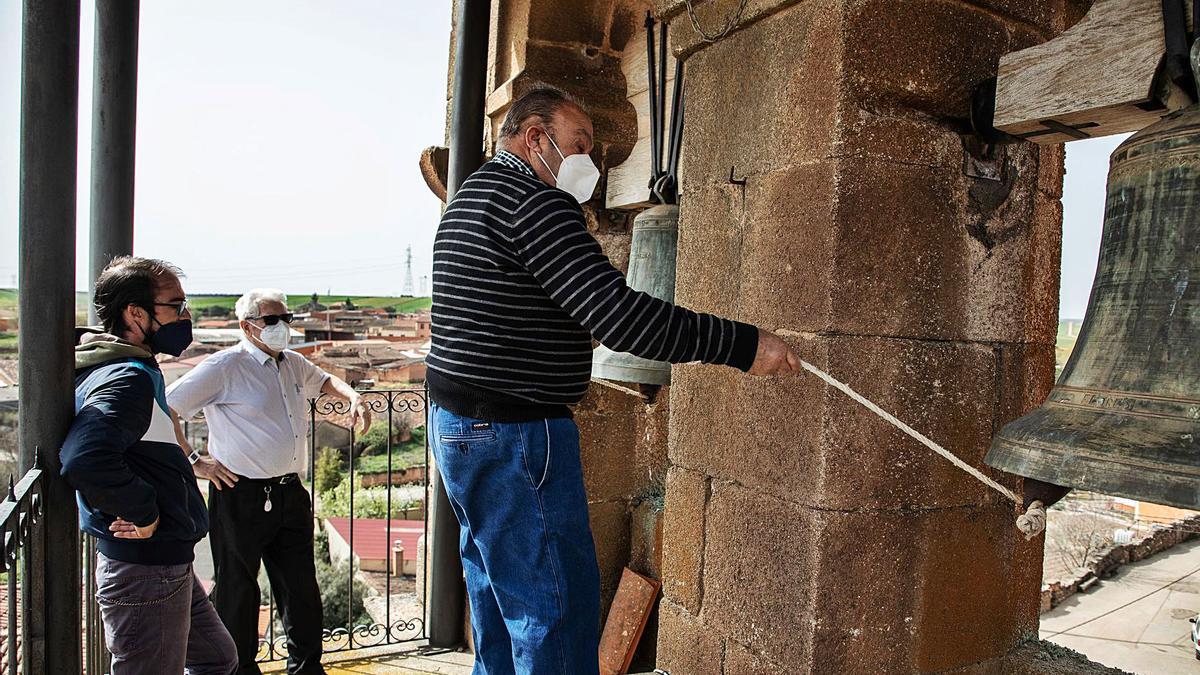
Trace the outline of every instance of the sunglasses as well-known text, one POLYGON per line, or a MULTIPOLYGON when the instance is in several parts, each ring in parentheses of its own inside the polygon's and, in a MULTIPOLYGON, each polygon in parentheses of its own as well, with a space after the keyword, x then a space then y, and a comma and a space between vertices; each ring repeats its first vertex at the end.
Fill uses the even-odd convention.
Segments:
POLYGON ((156 306, 161 306, 170 307, 175 310, 177 317, 182 317, 188 310, 188 302, 186 299, 177 303, 152 303, 156 306))
POLYGON ((266 315, 255 317, 247 317, 247 320, 262 320, 265 326, 273 326, 282 321, 287 324, 291 324, 294 318, 294 314, 289 312, 290 313, 266 315))

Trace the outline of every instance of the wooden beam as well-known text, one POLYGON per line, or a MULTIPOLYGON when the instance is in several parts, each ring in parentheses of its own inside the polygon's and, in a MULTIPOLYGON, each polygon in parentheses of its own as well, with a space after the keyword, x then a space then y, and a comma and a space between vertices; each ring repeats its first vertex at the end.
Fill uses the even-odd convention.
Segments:
POLYGON ((422 176, 432 193, 442 201, 446 201, 447 192, 446 185, 448 167, 449 149, 445 147, 431 146, 423 150, 420 156, 419 165, 422 176))
MULTIPOLYGON (((628 158, 620 165, 610 168, 608 174, 605 206, 610 209, 631 210, 646 208, 653 205, 650 201, 651 154, 649 97, 647 73, 647 51, 645 30, 641 29, 629 43, 622 57, 622 70, 625 76, 628 99, 637 112, 638 126, 638 138, 628 158)), ((665 134, 669 134, 671 123, 670 105, 674 91, 674 59, 669 57, 667 65, 666 114, 665 134)), ((659 36, 656 28, 656 41, 659 36)))
POLYGON ((1052 41, 1002 56, 998 73, 994 126, 999 130, 1043 144, 1061 143, 1081 136, 1096 137, 1135 131, 1155 122, 1170 111, 1190 104, 1190 99, 1174 85, 1157 76, 1165 49, 1161 0, 1097 0, 1086 17, 1052 41))

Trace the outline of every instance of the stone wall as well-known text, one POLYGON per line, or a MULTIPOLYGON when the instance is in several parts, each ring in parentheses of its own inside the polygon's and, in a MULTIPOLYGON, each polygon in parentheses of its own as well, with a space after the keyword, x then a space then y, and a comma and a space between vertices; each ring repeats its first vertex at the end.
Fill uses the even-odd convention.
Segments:
MULTIPOLYGON (((737 30, 714 45, 698 40, 679 0, 658 0, 655 12, 674 19, 670 41, 687 61, 687 106, 677 300, 691 307, 755 323, 788 337, 802 355, 978 466, 998 427, 1037 405, 1053 383, 1061 215, 1062 149, 1021 145, 1003 149, 994 161, 1003 178, 995 181, 964 175, 964 123, 973 84, 993 74, 1000 54, 1046 40, 1082 16, 1088 0, 750 0, 737 30)), ((682 365, 652 406, 624 393, 596 386, 576 412, 607 608, 622 565, 657 573, 656 532, 662 530, 664 597, 657 622, 657 665, 679 675, 821 672, 996 672, 1030 649, 1020 638, 1036 630, 1042 540, 1026 543, 1013 528, 1014 508, 933 454, 809 376, 762 380, 721 368, 682 365), (657 524, 653 497, 667 464, 664 520, 657 524)), ((494 4, 487 149, 511 100, 537 81, 561 86, 584 100, 595 119, 601 169, 623 162, 638 133, 618 58, 641 21, 649 0, 503 0, 494 4)), ((619 266, 628 255, 628 218, 589 207, 590 227, 619 266)), ((739 0, 698 1, 699 20, 711 28, 737 7, 739 0)), ((1012 477, 992 474, 1016 489, 1012 477)))
MULTIPOLYGON (((998 182, 965 175, 963 131, 973 85, 994 73, 1000 54, 1045 40, 1079 17, 1078 7, 1037 0, 806 0, 750 0, 740 29, 711 46, 697 39, 679 1, 664 3, 674 43, 687 58, 687 102, 677 298, 682 304, 751 322, 786 336, 801 355, 979 467, 998 427, 1038 405, 1053 383, 1061 217, 1062 149, 1017 145, 1000 151, 998 182)), ((1042 541, 1025 542, 1013 528, 1014 506, 813 377, 753 379, 727 369, 680 366, 672 388, 664 544, 664 591, 659 638, 659 666, 676 673, 936 672, 1003 657, 1037 626, 1042 541)), ((714 0, 699 6, 701 22, 714 27, 738 2, 714 0)), ((990 472, 1014 489, 1014 478, 990 472)))
POLYGON ((1130 544, 1113 545, 1090 555, 1082 570, 1074 578, 1052 582, 1041 587, 1040 608, 1041 613, 1049 611, 1074 594, 1085 590, 1098 579, 1107 579, 1114 575, 1121 566, 1146 559, 1200 536, 1200 516, 1194 516, 1156 529, 1148 536, 1130 544))

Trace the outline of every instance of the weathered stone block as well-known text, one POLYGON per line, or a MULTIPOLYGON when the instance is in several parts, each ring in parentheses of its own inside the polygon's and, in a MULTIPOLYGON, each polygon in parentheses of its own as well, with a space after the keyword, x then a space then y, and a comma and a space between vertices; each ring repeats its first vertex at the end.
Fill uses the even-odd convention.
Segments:
MULTIPOLYGON (((1033 243, 1042 243, 1042 230, 1054 223, 1034 218, 1038 153, 1033 147, 1017 146, 1007 152, 1003 181, 965 177, 961 167, 935 168, 868 159, 846 159, 839 167, 832 300, 838 310, 833 329, 840 333, 968 340, 1026 342, 1044 338, 1042 322, 1029 320, 1055 311, 1043 305, 1045 297, 1027 295, 1031 285, 1057 280, 1056 269, 1035 269, 1030 251, 1033 243)), ((961 159, 961 150, 942 164, 952 165, 961 159)))
POLYGON ((663 535, 663 506, 652 501, 644 501, 633 508, 631 516, 631 541, 629 567, 636 572, 660 580, 662 579, 663 535))
POLYGON ((738 186, 713 184, 688 189, 687 197, 681 203, 676 268, 676 303, 700 312, 712 313, 729 318, 737 318, 742 281, 745 277, 741 269, 743 245, 742 232, 743 194, 738 186))
POLYGON ((1061 199, 1063 192, 1063 186, 1065 171, 1065 144, 1039 146, 1039 169, 1038 186, 1042 192, 1055 199, 1061 199))
POLYGON ((703 576, 705 598, 701 617, 706 625, 778 663, 792 664, 802 673, 810 659, 811 621, 825 621, 820 612, 811 613, 816 580, 819 573, 818 550, 828 545, 816 527, 815 512, 729 482, 714 481, 706 519, 706 536, 703 576))
POLYGON ((969 4, 995 11, 1010 19, 1010 25, 1014 20, 1031 24, 1030 28, 1038 29, 1044 34, 1043 41, 1051 35, 1057 32, 1056 28, 1063 20, 1064 9, 1061 0, 1038 0, 1034 2, 1027 0, 969 0, 969 4))
POLYGON ((840 125, 837 141, 837 158, 871 159, 934 168, 962 170, 963 147, 960 135, 961 127, 957 127, 950 121, 939 120, 905 110, 884 112, 847 106, 839 120, 840 125))
POLYGON ((561 43, 578 43, 596 48, 606 46, 613 7, 613 3, 608 0, 575 0, 569 3, 564 3, 557 0, 529 0, 528 37, 533 40, 542 40, 561 43))
POLYGON ((665 435, 668 388, 660 393, 660 401, 648 406, 642 399, 614 389, 594 384, 582 403, 575 409, 575 420, 580 429, 582 463, 586 489, 590 500, 599 501, 635 498, 645 493, 650 485, 664 481, 667 450, 665 435))
MULTIPOLYGON (((575 420, 580 429, 581 455, 585 485, 589 500, 602 501, 627 498, 638 492, 644 479, 631 465, 636 453, 636 423, 633 415, 605 415, 593 413, 576 413, 575 420)), ((613 395, 629 397, 614 390, 613 395)))
MULTIPOLYGON (((703 49, 688 58, 688 92, 683 173, 689 186, 728 182, 731 166, 737 176, 765 173, 828 155, 832 147, 841 50, 831 1, 821 0, 797 4, 724 39, 720 49, 703 49)), ((686 42, 693 30, 687 19, 674 21, 671 34, 686 42)))
MULTIPOLYGON (((981 464, 993 436, 992 420, 997 400, 997 355, 991 346, 968 343, 845 337, 829 339, 830 374, 966 462, 999 479, 1005 475, 981 464)), ((930 508, 995 502, 1000 497, 930 449, 832 387, 827 392, 822 446, 824 463, 823 483, 810 500, 824 508, 842 509, 877 508, 930 508)))
POLYGON ((658 667, 672 673, 683 675, 720 675, 723 651, 721 638, 682 607, 668 600, 663 600, 660 605, 659 618, 658 667))
POLYGON ((705 523, 709 485, 705 475, 674 467, 668 472, 663 520, 663 558, 661 579, 665 596, 695 615, 700 614, 703 598, 702 571, 704 559, 705 523))
POLYGON ((970 95, 976 84, 994 75, 1001 55, 1008 51, 1008 26, 1001 18, 961 3, 932 0, 892 0, 885 2, 866 0, 844 0, 842 24, 846 57, 844 69, 844 93, 852 101, 866 108, 910 107, 938 117, 969 118, 970 95))
POLYGON ((1055 376, 1054 346, 1050 345, 1003 345, 998 347, 1000 381, 994 425, 996 433, 1005 424, 1039 407, 1049 394, 1054 384, 1055 376))
POLYGON ((755 653, 734 641, 728 640, 726 644, 725 659, 723 673, 727 675, 792 675, 798 671, 794 669, 773 663, 763 656, 755 653))
POLYGON ((641 490, 636 497, 653 496, 661 501, 662 490, 666 477, 666 470, 668 463, 668 452, 670 409, 669 404, 671 386, 662 386, 655 394, 654 402, 645 406, 643 414, 636 416, 637 430, 637 457, 632 469, 638 474, 641 481, 641 490))
POLYGON ((626 503, 621 501, 613 502, 593 502, 589 504, 589 519, 596 549, 601 581, 601 619, 603 624, 620 580, 621 575, 629 556, 629 516, 626 503))
POLYGON ((1040 556, 1037 542, 1025 542, 1012 524, 1015 513, 1010 506, 899 512, 822 512, 817 518, 821 543, 812 613, 819 618, 814 627, 812 659, 820 672, 935 672, 1004 655, 1026 632, 1036 626, 1040 556))
POLYGON ((837 190, 836 163, 819 161, 750 178, 746 187, 740 272, 741 290, 739 306, 741 320, 771 328, 782 327, 798 331, 828 330, 838 309, 832 304, 829 284, 830 276, 837 272, 833 265, 835 203, 832 197, 837 190))
MULTIPOLYGON (((676 367, 672 402, 670 456, 672 463, 759 488, 793 500, 806 502, 819 492, 824 461, 821 449, 823 418, 826 402, 825 385, 809 375, 762 378, 750 377, 733 369, 690 365, 676 367)), ((798 349, 805 359, 822 368, 827 368, 824 342, 815 339, 798 349)))

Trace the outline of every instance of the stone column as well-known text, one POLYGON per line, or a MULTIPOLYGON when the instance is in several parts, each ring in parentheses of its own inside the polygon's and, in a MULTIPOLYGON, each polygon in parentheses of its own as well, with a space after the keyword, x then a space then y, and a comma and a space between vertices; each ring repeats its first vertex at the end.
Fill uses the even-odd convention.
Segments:
MULTIPOLYGON (((1046 40, 1066 26, 1064 3, 1035 0, 758 0, 749 3, 738 30, 712 45, 698 41, 680 1, 662 3, 673 20, 672 39, 689 58, 677 298, 683 305, 748 321, 786 335, 801 355, 978 467, 999 426, 1036 406, 1052 385, 1058 295, 1062 168, 1062 148, 1007 147, 998 156, 999 181, 966 175, 962 137, 972 86, 994 73, 1000 54, 1046 40)), ((672 386, 659 665, 674 673, 935 672, 1002 657, 1036 629, 1043 539, 1026 542, 1013 527, 1014 506, 814 377, 749 378, 727 369, 682 365, 672 386)), ((710 28, 738 6, 737 0, 715 0, 699 5, 701 22, 710 28)), ((1013 488, 1015 478, 987 471, 1013 488)))

